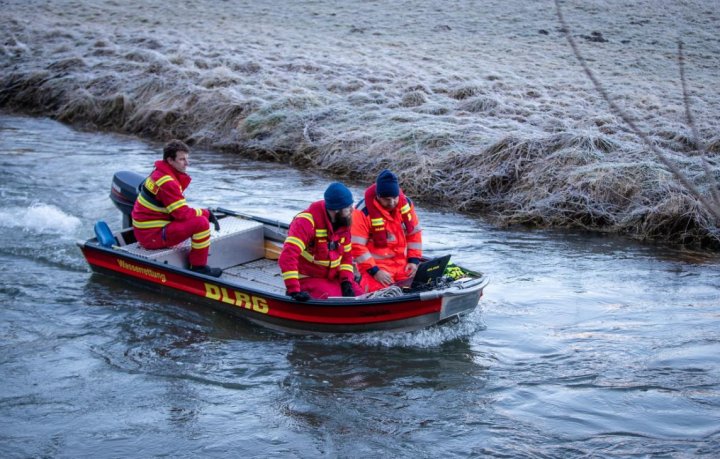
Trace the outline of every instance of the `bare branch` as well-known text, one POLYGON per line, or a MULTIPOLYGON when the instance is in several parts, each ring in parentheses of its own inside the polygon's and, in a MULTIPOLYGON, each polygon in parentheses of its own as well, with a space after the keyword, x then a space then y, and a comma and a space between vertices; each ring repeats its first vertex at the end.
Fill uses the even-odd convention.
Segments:
POLYGON ((680 39, 678 42, 678 62, 683 95, 683 99, 687 121, 691 129, 693 137, 693 142, 699 152, 702 156, 702 162, 704 171, 707 179, 710 184, 710 190, 715 206, 720 205, 720 198, 714 178, 707 159, 707 148, 700 135, 691 110, 690 101, 685 74, 685 60, 683 50, 683 43, 680 39))
POLYGON ((585 58, 580 52, 579 48, 571 33, 570 29, 563 15, 559 0, 554 0, 555 5, 558 18, 566 38, 572 49, 573 53, 598 92, 609 106, 612 113, 619 117, 630 129, 633 133, 639 137, 651 151, 655 154, 658 159, 693 196, 700 201, 707 210, 714 216, 717 221, 720 221, 720 207, 709 201, 699 190, 660 149, 657 148, 647 135, 640 129, 629 115, 612 100, 607 91, 589 67, 585 58))

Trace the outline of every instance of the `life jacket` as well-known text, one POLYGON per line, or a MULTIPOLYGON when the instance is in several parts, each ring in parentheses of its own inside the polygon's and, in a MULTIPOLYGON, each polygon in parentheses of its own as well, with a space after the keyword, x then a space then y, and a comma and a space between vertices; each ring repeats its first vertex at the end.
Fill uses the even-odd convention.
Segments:
POLYGON ((132 212, 133 226, 140 230, 146 229, 161 228, 167 225, 171 220, 184 220, 191 217, 203 215, 202 209, 196 209, 189 207, 183 193, 191 181, 190 175, 176 171, 164 161, 156 161, 155 169, 145 180, 139 188, 139 194, 132 212), (158 199, 158 193, 164 189, 163 199, 158 199))
MULTIPOLYGON (((330 253, 331 249, 328 237, 327 219, 325 215, 326 212, 323 200, 314 203, 308 208, 308 212, 299 213, 297 217, 306 218, 312 223, 315 231, 315 237, 301 254, 309 262, 322 266, 332 268, 336 268, 340 265, 342 250, 341 248, 340 253, 335 259, 331 259, 330 253)), ((339 247, 333 247, 332 250, 337 251, 339 247)), ((333 241, 332 244, 338 244, 333 241)))
POLYGON ((353 267, 351 261, 351 245, 350 228, 331 232, 328 227, 329 222, 323 200, 311 204, 308 209, 296 215, 294 220, 303 219, 310 223, 314 236, 307 243, 301 239, 300 234, 294 232, 294 225, 291 224, 290 230, 286 238, 283 250, 278 261, 280 266, 283 278, 289 291, 297 291, 299 287, 298 280, 303 277, 324 278, 332 280, 340 279, 351 280, 353 276, 353 267), (298 255, 289 255, 293 253, 298 255))
MULTIPOLYGON (((385 220, 377 206, 376 197, 376 184, 374 184, 365 191, 365 208, 370 219, 371 225, 371 236, 376 247, 387 247, 387 233, 385 225, 385 220)), ((409 201, 401 190, 400 190, 398 207, 399 206, 404 231, 406 235, 413 232, 416 223, 412 221, 411 205, 409 201)))

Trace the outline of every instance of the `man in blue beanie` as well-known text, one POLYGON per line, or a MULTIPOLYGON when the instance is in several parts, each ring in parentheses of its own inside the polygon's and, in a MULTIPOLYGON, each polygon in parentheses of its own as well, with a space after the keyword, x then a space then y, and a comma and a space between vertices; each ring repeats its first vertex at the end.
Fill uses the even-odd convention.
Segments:
POLYGON ((329 185, 324 194, 324 200, 312 203, 309 208, 295 216, 291 224, 278 261, 287 290, 287 295, 298 301, 307 301, 311 299, 324 299, 335 296, 354 296, 361 291, 354 280, 354 271, 352 262, 350 229, 353 209, 353 197, 349 189, 342 183, 336 182, 329 185))
POLYGON ((421 228, 412 201, 405 196, 399 185, 398 177, 392 172, 386 169, 379 173, 375 183, 366 190, 364 199, 359 202, 352 218, 352 253, 361 275, 360 287, 365 291, 376 291, 393 283, 411 278, 415 275, 422 256, 422 239, 421 228))

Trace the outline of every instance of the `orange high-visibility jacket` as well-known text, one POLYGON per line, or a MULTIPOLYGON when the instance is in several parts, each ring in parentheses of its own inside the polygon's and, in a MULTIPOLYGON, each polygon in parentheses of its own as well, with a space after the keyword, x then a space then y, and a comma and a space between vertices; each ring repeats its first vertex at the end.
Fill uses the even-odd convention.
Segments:
MULTIPOLYGON (((373 219, 369 214, 366 198, 359 202, 353 215, 352 234, 352 252, 354 260, 363 275, 372 275, 377 271, 376 267, 390 273, 396 282, 406 277, 404 270, 408 262, 419 262, 422 255, 422 230, 412 202, 409 198, 405 198, 406 209, 400 203, 391 211, 387 211, 376 200, 374 204, 379 213, 386 232, 386 247, 380 247, 375 244, 373 236, 373 219), (414 226, 410 232, 406 232, 406 226, 403 221, 404 217, 414 222, 414 226)), ((381 226, 376 222, 376 227, 381 226)))

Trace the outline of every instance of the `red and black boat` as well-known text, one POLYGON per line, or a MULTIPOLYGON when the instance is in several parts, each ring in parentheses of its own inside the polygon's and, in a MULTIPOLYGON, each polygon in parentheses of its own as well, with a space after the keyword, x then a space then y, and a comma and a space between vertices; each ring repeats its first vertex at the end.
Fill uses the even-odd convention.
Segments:
POLYGON ((167 249, 147 250, 137 245, 130 223, 130 213, 144 177, 136 173, 124 171, 114 174, 110 197, 123 214, 123 228, 113 233, 103 221, 95 225, 96 236, 78 244, 93 271, 111 275, 151 288, 161 293, 180 296, 278 331, 305 334, 352 333, 378 331, 406 331, 424 328, 467 314, 476 308, 488 281, 483 274, 454 266, 450 276, 443 276, 431 286, 420 291, 396 286, 354 298, 334 297, 300 303, 285 295, 285 288, 277 261, 288 228, 288 224, 221 208, 215 210, 222 228, 212 233, 209 264, 223 269, 223 274, 219 279, 187 270, 187 255, 190 249, 189 242, 167 249))

